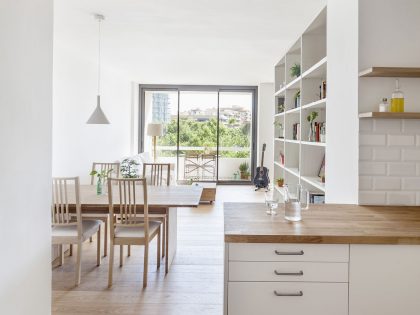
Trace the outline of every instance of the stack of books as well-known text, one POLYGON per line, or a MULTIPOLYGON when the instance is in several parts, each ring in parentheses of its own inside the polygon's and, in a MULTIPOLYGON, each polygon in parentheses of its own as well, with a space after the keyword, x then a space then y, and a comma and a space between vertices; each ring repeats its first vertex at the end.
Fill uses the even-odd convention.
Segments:
POLYGON ((325 132, 325 122, 315 122, 314 124, 315 142, 321 142, 321 132, 325 132))

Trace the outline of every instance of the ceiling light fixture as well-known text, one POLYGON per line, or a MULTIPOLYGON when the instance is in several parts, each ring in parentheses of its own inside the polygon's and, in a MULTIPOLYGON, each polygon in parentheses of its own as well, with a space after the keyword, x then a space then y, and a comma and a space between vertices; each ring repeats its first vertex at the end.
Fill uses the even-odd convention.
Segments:
POLYGON ((100 87, 101 65, 101 23, 105 18, 104 16, 99 14, 95 14, 94 17, 98 22, 98 74, 97 97, 97 105, 94 111, 90 117, 87 122, 87 124, 111 124, 102 110, 100 104, 100 87))

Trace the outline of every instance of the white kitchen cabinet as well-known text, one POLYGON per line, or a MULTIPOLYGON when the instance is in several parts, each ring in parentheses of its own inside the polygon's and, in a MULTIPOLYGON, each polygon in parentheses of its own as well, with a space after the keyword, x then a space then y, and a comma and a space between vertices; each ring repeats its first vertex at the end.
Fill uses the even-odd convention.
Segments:
POLYGON ((420 315, 420 245, 350 245, 349 290, 349 315, 420 315))

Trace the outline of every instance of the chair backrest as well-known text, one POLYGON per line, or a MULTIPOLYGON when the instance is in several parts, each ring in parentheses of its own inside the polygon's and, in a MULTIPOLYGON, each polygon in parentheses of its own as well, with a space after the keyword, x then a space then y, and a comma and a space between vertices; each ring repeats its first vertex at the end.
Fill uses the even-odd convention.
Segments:
MULTIPOLYGON (((120 226, 133 227, 144 226, 145 232, 145 237, 148 238, 149 224, 147 193, 147 186, 146 179, 142 178, 132 178, 128 179, 116 178, 108 178, 108 187, 109 209, 111 219, 112 227, 120 226), (118 217, 114 214, 118 214, 118 217)), ((111 227, 111 237, 114 238, 114 229, 111 227)))
POLYGON ((170 185, 170 172, 171 164, 169 163, 144 163, 143 166, 143 178, 147 178, 150 185, 157 186, 161 186, 165 184, 168 186, 170 185))
MULTIPOLYGON (((103 171, 110 172, 108 171, 112 170, 109 175, 109 177, 113 177, 118 178, 120 175, 120 163, 118 162, 105 163, 101 162, 93 162, 92 167, 92 171, 102 172, 103 171)), ((91 185, 93 185, 97 182, 95 182, 95 178, 97 178, 97 176, 93 175, 91 175, 91 185)))
POLYGON ((51 218, 52 226, 78 225, 79 235, 81 234, 81 214, 80 191, 79 177, 56 177, 52 179, 53 184, 52 187, 52 197, 51 218), (69 204, 70 202, 75 204, 76 210, 76 221, 69 211, 69 204))

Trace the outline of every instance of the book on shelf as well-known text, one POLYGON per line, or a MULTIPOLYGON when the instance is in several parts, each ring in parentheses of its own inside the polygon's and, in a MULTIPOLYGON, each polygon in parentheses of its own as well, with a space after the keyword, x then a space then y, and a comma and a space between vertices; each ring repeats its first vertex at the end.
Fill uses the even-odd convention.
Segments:
POLYGON ((294 124, 293 125, 293 138, 291 139, 296 140, 300 140, 300 123, 296 123, 294 124))
POLYGON ((321 136, 324 135, 325 135, 326 125, 325 127, 325 122, 315 122, 314 124, 314 128, 315 138, 314 136, 315 142, 324 142, 324 137, 321 136))
POLYGON ((325 195, 324 193, 316 192, 309 192, 309 202, 315 204, 324 204, 325 202, 325 195))

